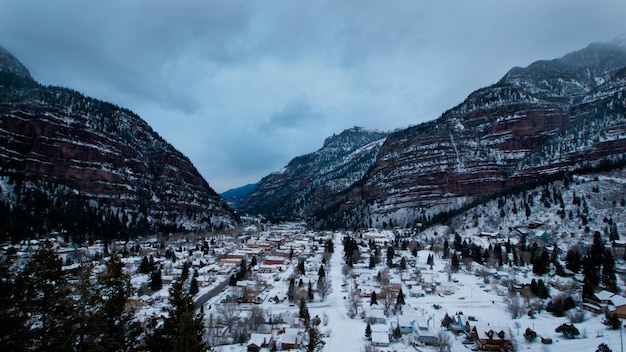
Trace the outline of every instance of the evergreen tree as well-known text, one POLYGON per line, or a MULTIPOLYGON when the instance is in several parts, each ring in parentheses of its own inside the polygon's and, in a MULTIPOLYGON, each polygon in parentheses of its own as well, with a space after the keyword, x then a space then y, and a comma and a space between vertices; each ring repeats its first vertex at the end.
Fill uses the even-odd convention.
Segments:
POLYGON ((376 263, 374 255, 370 255, 369 260, 369 266, 368 264, 369 269, 373 269, 375 267, 376 263))
POLYGON ((365 335, 366 339, 370 340, 371 338, 372 331, 370 323, 368 322, 366 326, 365 333, 365 335))
POLYGON ((617 292, 618 290, 617 282, 615 272, 615 261, 613 257, 612 253, 610 249, 606 249, 604 253, 603 260, 601 281, 608 291, 617 292))
POLYGON ((9 351, 26 351, 28 343, 26 335, 30 332, 27 326, 28 319, 26 311, 16 304, 23 298, 21 293, 18 289, 16 283, 16 275, 12 268, 16 259, 16 252, 14 248, 7 250, 6 256, 0 256, 0 345, 9 351))
POLYGON ((309 281, 308 284, 307 293, 309 301, 313 301, 314 297, 314 294, 311 281, 309 281))
POLYGON ((194 277, 191 282, 190 285, 189 292, 191 295, 195 295, 199 292, 199 288, 197 279, 194 277))
POLYGON ((451 259, 451 270, 454 272, 458 271, 460 264, 460 262, 457 254, 455 253, 453 253, 451 259))
POLYGON ((156 291, 160 290, 162 287, 162 273, 160 269, 156 269, 158 270, 154 270, 151 274, 150 281, 149 285, 151 290, 156 291))
POLYGON ((565 259, 566 262, 565 267, 571 271, 577 274, 580 270, 582 263, 581 255, 577 248, 575 247, 576 248, 571 248, 567 251, 565 259))
POLYGON ((397 296, 396 305, 399 306, 404 305, 405 303, 404 293, 403 292, 401 288, 397 296))
POLYGON ((406 259, 403 257, 402 256, 400 263, 399 267, 400 267, 401 270, 405 270, 407 266, 406 259))
POLYGON ((138 272, 144 274, 149 274, 151 271, 150 263, 147 257, 145 256, 144 256, 141 263, 138 272))
POLYGON ((132 296, 133 290, 130 280, 130 276, 124 272, 124 265, 118 253, 114 249, 104 271, 98 277, 98 281, 100 285, 100 294, 101 300, 98 304, 98 309, 95 317, 98 334, 96 341, 98 350, 107 351, 129 351, 133 349, 135 342, 141 331, 140 325, 134 321, 134 314, 128 303, 128 299, 132 296))
POLYGON ((28 318, 25 324, 24 336, 27 342, 28 349, 43 351, 65 351, 71 349, 75 342, 76 336, 74 328, 78 321, 76 306, 71 294, 71 289, 68 283, 67 273, 62 270, 62 262, 50 242, 45 241, 41 249, 37 251, 16 279, 17 290, 19 294, 18 307, 28 318))
POLYGON ((308 337, 308 342, 306 346, 306 352, 318 352, 322 350, 325 343, 322 338, 322 334, 316 326, 309 326, 306 330, 308 337))
POLYGON ((323 265, 321 265, 319 270, 318 271, 318 278, 325 278, 326 275, 325 270, 323 265))
POLYGON ((310 322, 310 315, 306 303, 307 302, 303 299, 300 300, 299 311, 299 318, 303 320, 304 324, 308 327, 310 322))
POLYGON ((207 350, 207 344, 203 341, 204 329, 203 320, 205 315, 201 312, 197 314, 192 296, 183 289, 183 282, 178 278, 172 285, 170 289, 169 302, 169 306, 167 309, 167 315, 162 321, 160 327, 156 321, 152 322, 152 331, 148 336, 146 340, 147 347, 151 351, 163 352, 167 351, 190 352, 199 352, 207 350))
POLYGON ((370 306, 375 305, 373 304, 377 304, 377 296, 375 291, 373 291, 371 295, 370 302, 370 306))

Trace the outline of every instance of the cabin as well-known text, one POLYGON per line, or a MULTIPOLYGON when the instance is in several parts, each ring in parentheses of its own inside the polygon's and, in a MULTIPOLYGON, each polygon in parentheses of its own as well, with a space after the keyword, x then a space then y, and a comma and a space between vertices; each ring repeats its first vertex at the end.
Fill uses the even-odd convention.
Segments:
POLYGON ((424 345, 436 345, 438 340, 435 332, 430 326, 430 320, 423 317, 417 317, 414 322, 413 327, 413 332, 411 337, 411 341, 414 346, 417 345, 423 346, 424 345))
POLYGON ((271 334, 264 334, 252 333, 250 338, 247 344, 247 352, 259 352, 262 348, 270 346, 273 341, 271 334))
POLYGON ((298 329, 288 328, 285 332, 281 337, 280 342, 280 349, 284 350, 295 349, 299 349, 301 344, 302 338, 302 330, 298 329))
POLYGON ((499 327, 486 325, 488 326, 474 326, 470 333, 470 337, 475 343, 477 348, 482 351, 505 351, 509 350, 511 343, 511 337, 506 327, 499 327))
POLYGON ((372 332, 371 337, 372 341, 372 345, 380 347, 385 347, 389 346, 390 342, 389 334, 385 332, 372 332))
POLYGON ((366 308, 364 311, 363 316, 364 320, 366 323, 375 324, 387 324, 386 315, 385 317, 384 310, 380 308, 366 308))

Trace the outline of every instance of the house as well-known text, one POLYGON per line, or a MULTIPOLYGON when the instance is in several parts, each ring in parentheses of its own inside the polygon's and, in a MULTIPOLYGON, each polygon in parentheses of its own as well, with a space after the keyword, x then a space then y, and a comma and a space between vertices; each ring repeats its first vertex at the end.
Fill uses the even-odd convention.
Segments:
POLYGON ((413 327, 412 335, 410 340, 413 345, 436 345, 437 341, 437 336, 433 329, 431 329, 430 324, 430 319, 426 319, 425 317, 417 317, 414 322, 413 327))
POLYGON ((609 311, 611 314, 615 314, 621 319, 626 319, 626 297, 624 297, 620 295, 614 294, 610 299, 609 311))
POLYGON ((385 332, 372 332, 371 337, 373 346, 385 347, 389 346, 390 342, 389 334, 385 332))
POLYGON ((370 308, 365 308, 363 314, 364 321, 367 323, 374 324, 387 324, 387 321, 382 308, 376 308, 368 307, 370 308))
POLYGON ((275 256, 268 256, 263 259, 262 263, 267 266, 272 265, 284 265, 286 261, 286 258, 281 256, 277 256, 273 255, 275 256))
POLYGON ((273 341, 272 334, 264 334, 252 333, 250 338, 247 344, 247 352, 259 352, 261 348, 265 347, 269 347, 273 341))
POLYGON ((482 351, 508 351, 511 343, 511 337, 506 327, 501 327, 486 325, 481 326, 475 325, 470 332, 470 337, 475 343, 477 348, 482 351))
POLYGON ((286 350, 292 349, 296 349, 300 348, 301 343, 302 339, 302 329, 287 328, 280 338, 280 345, 279 349, 286 350))
POLYGON ((397 316, 397 325, 399 328, 402 334, 408 334, 412 332, 415 319, 412 317, 404 315, 401 315, 397 316))

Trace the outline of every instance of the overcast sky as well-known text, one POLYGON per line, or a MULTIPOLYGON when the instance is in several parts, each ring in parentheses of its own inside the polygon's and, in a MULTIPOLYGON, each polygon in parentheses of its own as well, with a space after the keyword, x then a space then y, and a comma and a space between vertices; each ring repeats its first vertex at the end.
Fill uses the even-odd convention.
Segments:
POLYGON ((187 155, 217 192, 255 182, 286 165, 293 157, 320 149, 326 137, 354 126, 389 130, 435 119, 473 91, 496 82, 513 66, 526 66, 536 60, 556 58, 597 41, 609 42, 626 31, 626 0, 523 0, 457 0, 330 1, 264 0, 182 0, 0 0, 0 44, 27 66, 35 79, 44 84, 64 86, 135 111, 171 144, 187 155))

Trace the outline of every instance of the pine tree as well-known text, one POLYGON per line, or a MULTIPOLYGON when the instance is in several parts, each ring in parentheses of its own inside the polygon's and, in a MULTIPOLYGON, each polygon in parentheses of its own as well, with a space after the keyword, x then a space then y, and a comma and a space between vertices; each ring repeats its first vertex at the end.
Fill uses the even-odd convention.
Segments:
POLYGON ((192 295, 194 295, 198 293, 199 292, 199 288, 197 279, 194 277, 192 280, 190 284, 189 293, 192 295))
POLYGON ((604 253, 603 260, 601 281, 608 291, 617 292, 618 290, 617 282, 615 272, 615 261, 613 257, 612 253, 610 249, 606 249, 604 253))
POLYGON ((398 294, 396 304, 397 306, 404 305, 405 303, 404 293, 403 292, 401 288, 398 294))
POLYGON ((365 331, 365 336, 367 340, 371 339, 372 330, 371 327, 370 323, 368 321, 365 331))
POLYGON ((310 315, 306 303, 307 302, 303 299, 300 300, 299 311, 299 318, 303 320, 306 327, 307 326, 308 328, 310 321, 310 315))
POLYGON ((151 272, 150 264, 148 258, 145 256, 144 256, 141 263, 138 271, 143 274, 147 274, 151 272))
POLYGON ((156 291, 160 290, 162 287, 162 273, 160 269, 156 269, 158 270, 154 270, 151 274, 150 280, 150 284, 149 285, 151 290, 156 291))
POLYGON ((22 294, 18 289, 16 282, 16 275, 12 268, 16 259, 16 251, 10 249, 6 251, 6 256, 0 256, 0 326, 2 331, 0 334, 0 345, 9 351, 26 351, 28 342, 26 334, 30 332, 27 326, 27 312, 21 309, 17 303, 22 299, 22 294))
POLYGON ((134 314, 128 303, 128 299, 132 296, 133 290, 130 280, 130 276, 124 272, 124 265, 115 249, 111 254, 110 258, 106 265, 106 269, 98 276, 98 281, 100 285, 100 293, 101 301, 98 305, 98 309, 96 313, 96 326, 99 333, 97 340, 98 349, 104 351, 128 351, 132 349, 141 331, 140 325, 134 321, 134 314))
POLYGON ((25 336, 29 348, 34 350, 57 351, 69 350, 74 344, 76 337, 74 327, 78 322, 75 303, 71 295, 71 291, 68 281, 67 273, 62 270, 62 262, 50 242, 46 241, 41 249, 37 251, 33 257, 16 279, 17 288, 20 298, 17 303, 20 310, 29 316, 25 326, 25 336))
POLYGON ((183 282, 178 278, 172 285, 170 289, 169 302, 169 306, 167 309, 167 315, 163 320, 162 325, 159 326, 157 321, 153 320, 152 324, 152 331, 148 336, 146 340, 147 347, 151 351, 201 352, 207 350, 207 345, 203 340, 204 330, 203 319, 204 313, 196 313, 195 305, 192 296, 183 289, 183 282))
POLYGON ((325 270, 323 265, 321 265, 319 270, 318 271, 318 278, 325 278, 326 275, 325 270))
POLYGON ((378 303, 377 300, 377 296, 375 291, 373 291, 370 298, 370 306, 371 306, 378 303))

